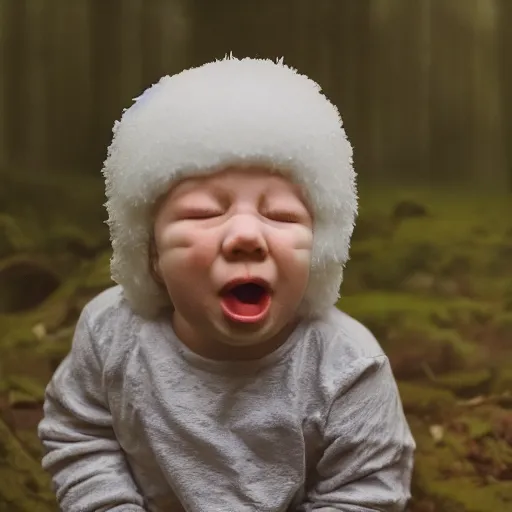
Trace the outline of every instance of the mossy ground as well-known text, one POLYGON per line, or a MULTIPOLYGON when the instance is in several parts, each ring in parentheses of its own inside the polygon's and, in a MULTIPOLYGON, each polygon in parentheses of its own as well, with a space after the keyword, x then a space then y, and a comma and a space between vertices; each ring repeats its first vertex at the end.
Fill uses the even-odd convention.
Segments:
MULTIPOLYGON (((502 512, 512 507, 512 203, 510 196, 478 195, 463 191, 361 189, 362 207, 339 307, 366 324, 378 338, 391 359, 406 412, 418 445, 410 512, 502 512)), ((0 192, 0 204, 8 206, 0 214, 0 281, 5 284, 1 269, 20 256, 33 263, 34 274, 44 285, 45 265, 50 266, 59 284, 43 302, 12 312, 7 302, 20 299, 16 294, 0 293, 0 474, 0 511, 56 511, 48 478, 40 469, 41 448, 36 435, 45 383, 69 349, 74 326, 84 302, 111 284, 108 271, 108 236, 103 221, 101 182, 65 177, 48 185, 46 176, 28 180, 22 177, 9 178, 10 194, 5 187, 0 192), (22 194, 32 201, 19 201, 22 194), (63 200, 55 207, 55 196, 63 200)))
POLYGON ((473 192, 381 190, 362 190, 361 223, 356 227, 351 260, 348 265, 340 307, 370 327, 389 355, 397 377, 404 406, 418 445, 411 512, 482 512, 512 509, 512 318, 512 201, 509 195, 477 195, 473 192))

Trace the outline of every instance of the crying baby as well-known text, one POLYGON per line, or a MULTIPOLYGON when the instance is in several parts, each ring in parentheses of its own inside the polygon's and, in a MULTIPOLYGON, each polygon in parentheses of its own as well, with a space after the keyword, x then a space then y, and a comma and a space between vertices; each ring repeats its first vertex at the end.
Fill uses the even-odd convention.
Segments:
POLYGON ((152 275, 166 290, 174 307, 170 314, 174 331, 183 343, 200 355, 214 359, 247 359, 258 358, 277 349, 288 337, 297 324, 297 312, 308 282, 313 236, 313 218, 302 191, 282 173, 261 167, 242 168, 232 167, 207 175, 180 180, 158 203, 154 217, 153 246, 150 250, 152 275))
POLYGON ((60 511, 71 512, 403 512, 409 499, 415 445, 405 417, 390 363, 378 341, 365 326, 336 307, 357 210, 357 196, 351 149, 339 113, 315 82, 279 61, 226 58, 161 79, 128 108, 114 128, 114 135, 104 167, 108 218, 112 244, 111 275, 117 285, 102 292, 85 305, 78 320, 70 352, 55 373, 46 390, 44 413, 38 432, 46 451, 41 464, 51 475, 60 511))

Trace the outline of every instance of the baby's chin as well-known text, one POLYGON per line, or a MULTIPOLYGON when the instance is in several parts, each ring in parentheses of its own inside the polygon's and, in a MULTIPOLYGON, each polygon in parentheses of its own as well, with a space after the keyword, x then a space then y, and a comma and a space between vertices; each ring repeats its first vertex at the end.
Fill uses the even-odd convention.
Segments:
POLYGON ((234 325, 233 326, 223 322, 223 325, 217 326, 217 341, 226 347, 237 349, 241 352, 245 350, 249 352, 255 349, 261 350, 265 353, 270 353, 278 348, 286 341, 295 327, 296 323, 292 319, 283 326, 276 325, 271 321, 261 326, 249 325, 248 326, 234 325))
POLYGON ((264 328, 268 326, 260 326, 259 328, 255 326, 235 326, 224 325, 220 326, 217 326, 217 334, 216 339, 223 345, 234 347, 251 347, 268 343, 275 335, 270 328, 264 328))

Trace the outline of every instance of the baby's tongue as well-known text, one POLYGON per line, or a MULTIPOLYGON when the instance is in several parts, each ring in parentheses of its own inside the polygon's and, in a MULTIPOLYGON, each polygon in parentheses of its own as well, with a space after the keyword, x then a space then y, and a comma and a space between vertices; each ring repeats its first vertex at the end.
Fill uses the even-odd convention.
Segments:
POLYGON ((246 303, 242 302, 234 296, 230 294, 223 300, 226 306, 233 314, 241 316, 245 316, 249 317, 258 315, 262 312, 264 307, 263 304, 254 304, 246 303))

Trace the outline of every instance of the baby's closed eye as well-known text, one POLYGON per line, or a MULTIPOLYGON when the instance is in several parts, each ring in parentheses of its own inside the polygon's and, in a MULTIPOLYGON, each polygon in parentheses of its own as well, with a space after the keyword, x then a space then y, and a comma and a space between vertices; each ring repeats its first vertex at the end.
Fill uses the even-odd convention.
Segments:
POLYGON ((302 216, 295 212, 280 210, 273 210, 265 213, 265 217, 271 220, 279 222, 290 223, 298 223, 302 221, 302 216))
POLYGON ((217 217, 225 213, 219 209, 214 209, 192 208, 190 209, 185 209, 182 211, 177 212, 176 217, 177 219, 181 219, 199 220, 212 218, 217 217))

